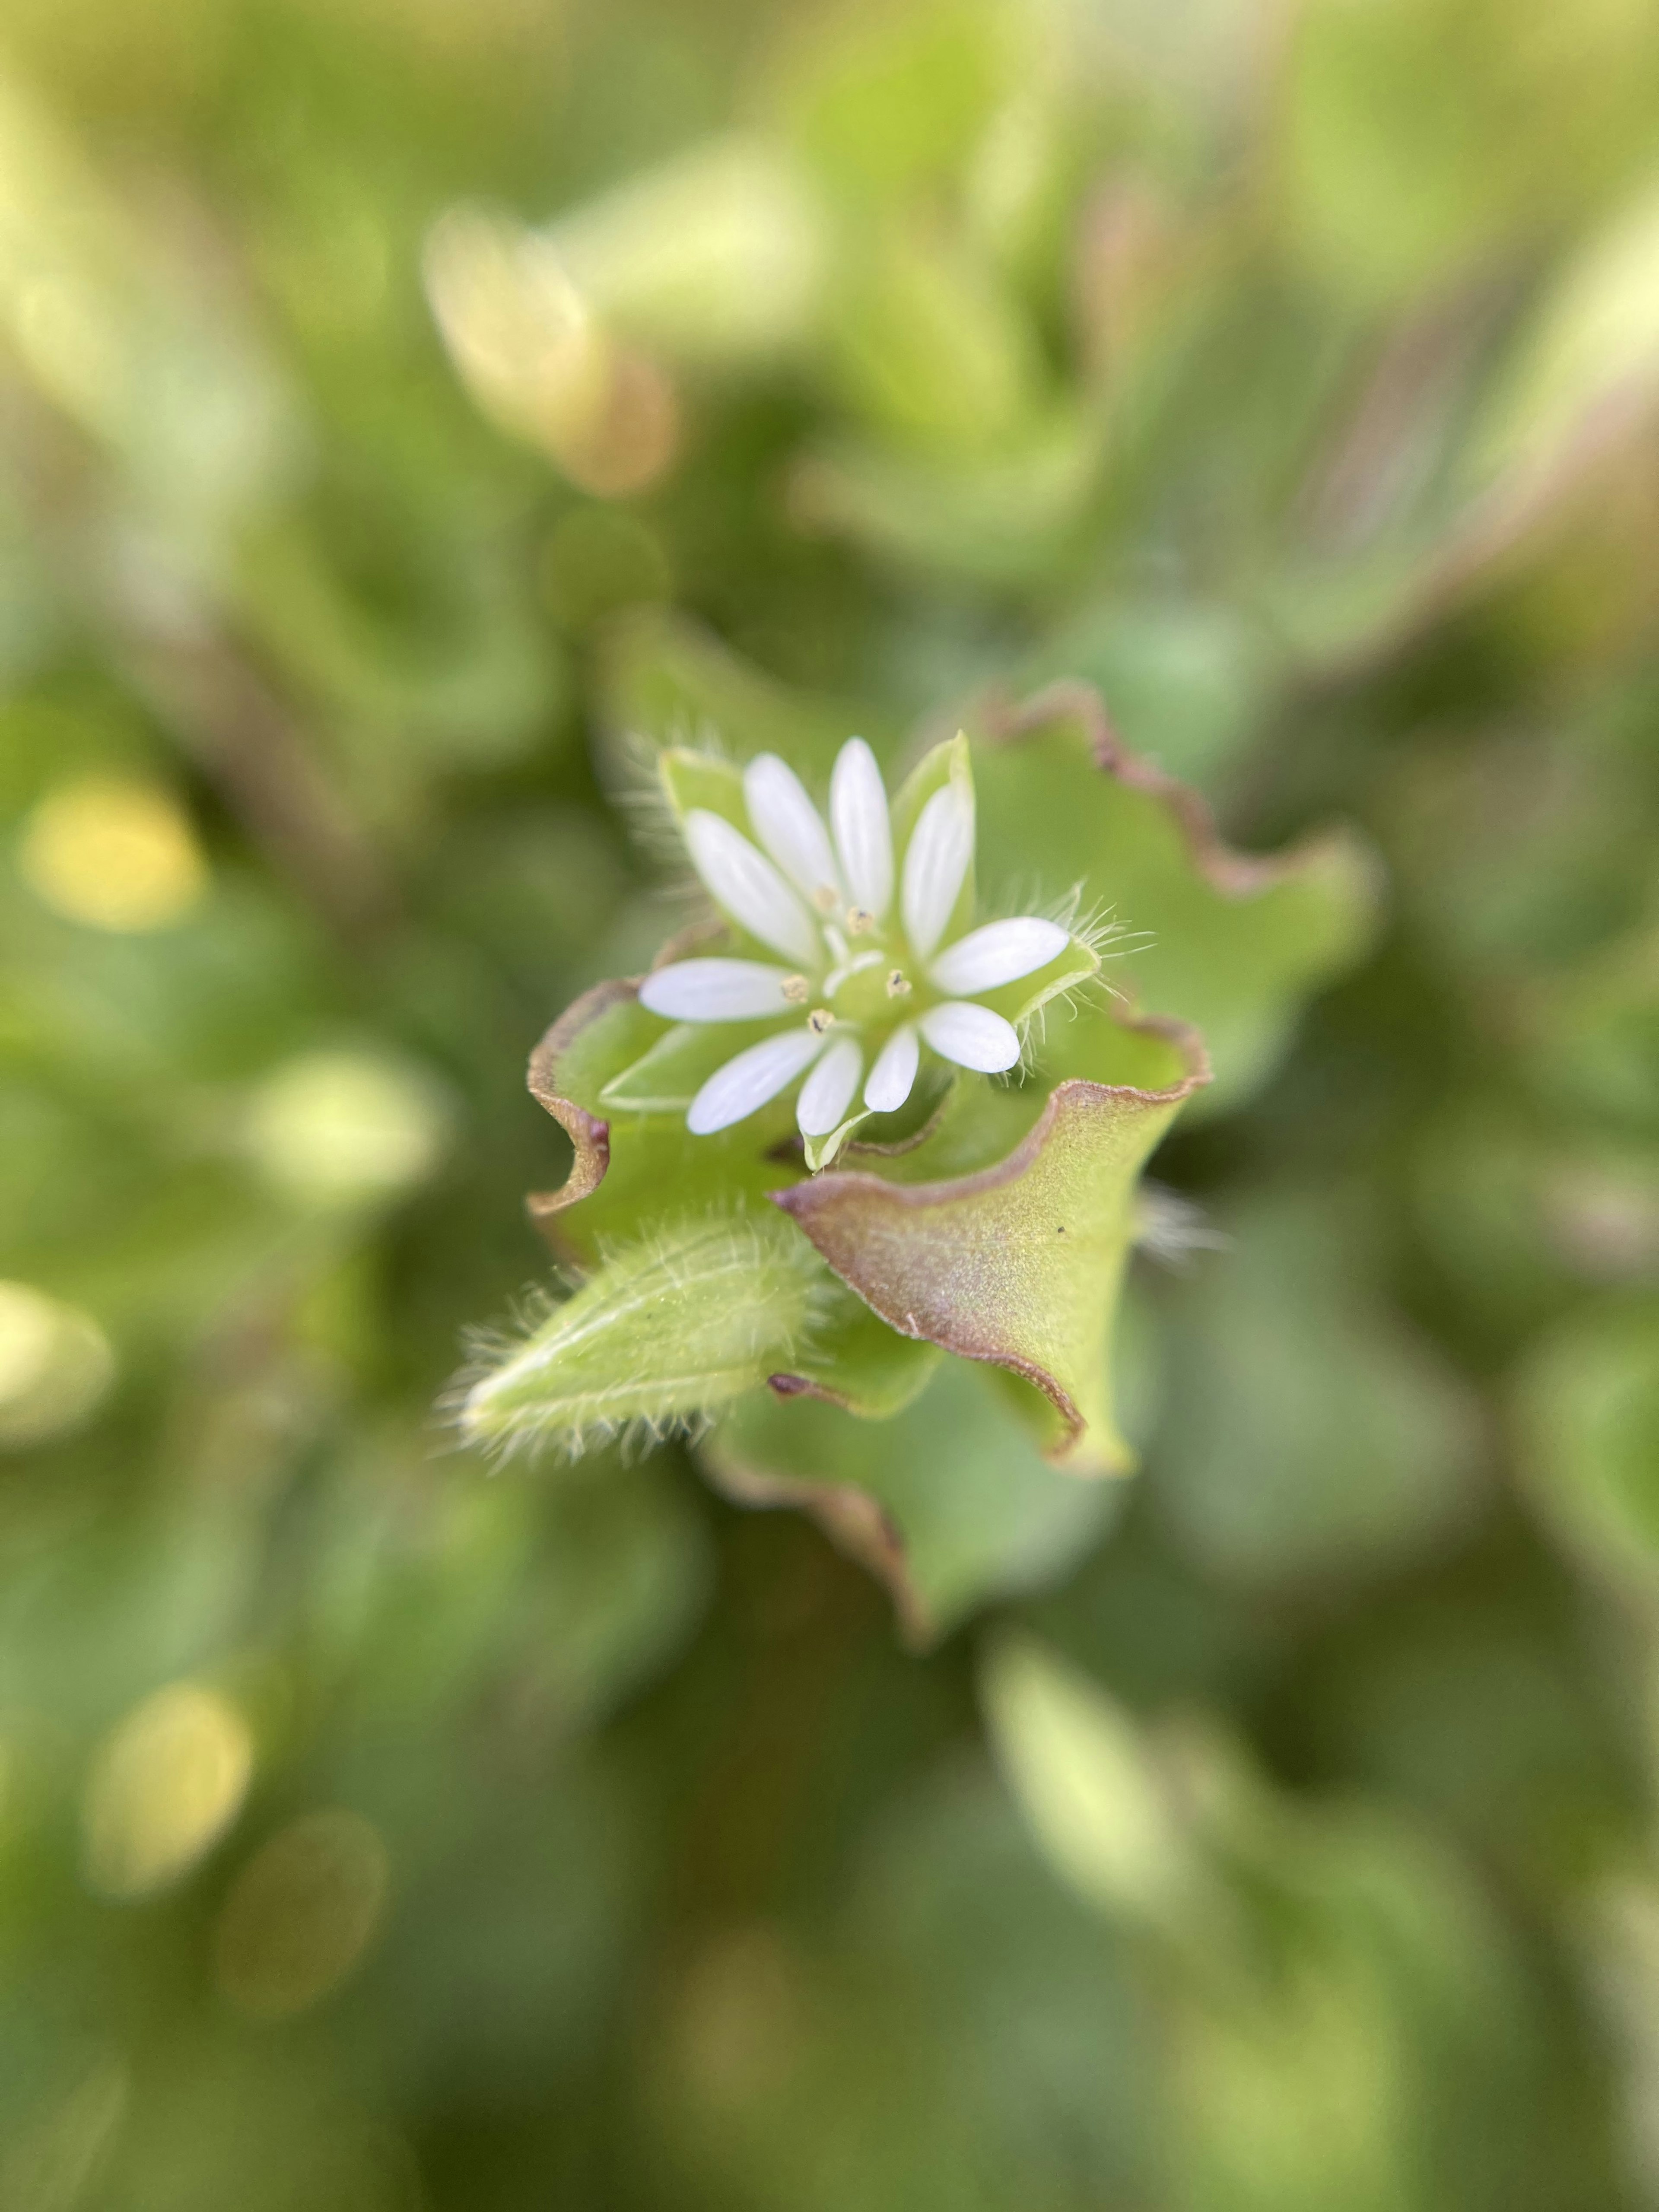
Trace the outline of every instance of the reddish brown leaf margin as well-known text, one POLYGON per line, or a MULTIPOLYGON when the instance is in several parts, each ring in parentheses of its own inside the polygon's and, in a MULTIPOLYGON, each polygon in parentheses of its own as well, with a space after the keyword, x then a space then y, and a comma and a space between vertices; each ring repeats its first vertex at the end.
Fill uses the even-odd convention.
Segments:
POLYGON ((1116 1105, 1176 1109, 1211 1080, 1212 1070, 1202 1036, 1193 1026, 1164 1016, 1122 1018, 1121 1027, 1160 1035, 1181 1051, 1187 1071, 1176 1084, 1155 1091, 1132 1085, 1108 1085, 1074 1077, 1055 1085, 1033 1127, 1002 1160, 966 1176, 921 1184, 898 1184, 866 1172, 830 1171, 769 1194, 809 1237, 832 1270, 899 1334, 934 1343, 957 1356, 1003 1367, 1036 1388, 1053 1404, 1065 1431, 1053 1457, 1061 1458, 1080 1442, 1086 1423, 1070 1392, 1038 1362, 993 1343, 988 1334, 948 1315, 943 1304, 931 1312, 921 1298, 896 1295, 889 1286, 871 1281, 869 1270, 849 1272, 850 1259, 831 1226, 835 1213, 848 1198, 860 1198, 897 1218, 1008 1188, 1032 1169, 1060 1121, 1070 1112, 1116 1105))
POLYGON ((1218 895, 1238 901, 1257 896, 1305 867, 1329 841, 1329 832, 1317 830, 1297 843, 1272 855, 1244 854, 1229 844, 1221 834, 1210 804, 1194 787, 1131 750, 1120 736, 1100 691, 1080 678, 1059 678, 1018 704, 993 692, 974 727, 988 744, 1013 744, 1060 721, 1080 723, 1096 766, 1114 780, 1161 803, 1176 819, 1196 870, 1218 895))

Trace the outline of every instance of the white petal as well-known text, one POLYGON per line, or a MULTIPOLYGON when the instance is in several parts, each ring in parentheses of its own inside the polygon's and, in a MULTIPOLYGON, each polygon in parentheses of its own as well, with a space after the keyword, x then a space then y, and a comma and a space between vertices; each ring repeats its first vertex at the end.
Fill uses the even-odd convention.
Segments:
POLYGON ((906 1102, 913 1087, 919 1061, 919 1044, 915 1025, 907 1024, 895 1031, 879 1054, 864 1088, 864 1103, 874 1112, 892 1112, 906 1102))
POLYGON ((971 860, 975 840, 972 804, 955 785, 947 785, 934 793, 924 805, 911 837, 904 862, 902 902, 906 933, 915 957, 925 961, 931 956, 950 919, 971 860))
POLYGON ((789 979, 788 970, 757 962, 722 958, 696 958, 673 963, 647 975, 640 987, 639 1001, 647 1011, 666 1018, 696 1023, 753 1019, 789 1012, 790 1004, 782 988, 789 979))
POLYGON ((1014 1066, 1020 1056, 1018 1039, 1013 1026, 988 1008, 959 1000, 935 1006, 921 1016, 920 1024, 923 1038, 934 1051, 959 1066, 980 1072, 998 1073, 1014 1066))
POLYGON ((706 810, 693 810, 685 819, 685 835, 693 863, 714 899, 750 933, 791 957, 811 966, 818 964, 822 949, 815 925, 777 870, 725 818, 706 810))
POLYGON ((929 973, 939 988, 957 996, 969 996, 999 987, 1030 974, 1052 962, 1068 943, 1068 932, 1055 923, 1036 917, 1017 917, 987 924, 960 939, 938 955, 929 973))
POLYGON ((828 892, 837 908, 845 901, 828 835, 816 807, 793 771, 777 756, 764 753, 750 762, 744 772, 744 789, 751 825, 762 846, 796 889, 815 902, 821 892, 828 892))
POLYGON ((693 1098, 687 1115, 687 1127, 693 1134, 710 1134, 743 1120, 776 1097, 822 1052, 824 1040, 804 1024, 776 1035, 733 1057, 705 1082, 693 1098))
POLYGON ((803 1085, 798 1104, 797 1121, 803 1135, 825 1136, 839 1126, 854 1094, 863 1069, 863 1055, 858 1042, 848 1036, 832 1042, 803 1085))
POLYGON ((878 765, 869 745, 855 737, 841 748, 833 770, 830 791, 830 817, 843 877, 852 900, 880 921, 890 903, 893 879, 893 857, 888 801, 878 765))

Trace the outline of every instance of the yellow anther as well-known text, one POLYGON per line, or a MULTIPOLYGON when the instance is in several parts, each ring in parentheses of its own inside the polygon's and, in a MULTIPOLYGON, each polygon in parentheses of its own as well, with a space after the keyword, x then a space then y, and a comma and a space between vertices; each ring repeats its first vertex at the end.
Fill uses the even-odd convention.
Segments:
POLYGON ((828 1008, 820 1007, 813 1010, 807 1018, 807 1025, 813 1033, 819 1036, 825 1034, 833 1023, 833 1015, 828 1008))
POLYGON ((781 987, 783 997, 790 1004, 804 1004, 809 996, 810 986, 805 975, 796 973, 785 977, 781 987))
POLYGON ((845 919, 848 936, 858 937, 869 934, 876 927, 876 918, 870 911, 854 904, 847 909, 845 919))
POLYGON ((826 916, 833 915, 840 903, 839 896, 835 889, 828 884, 820 884, 813 893, 814 903, 819 912, 826 916))
POLYGON ((898 998, 906 995, 911 991, 912 986, 901 969, 896 967, 890 971, 886 980, 886 991, 889 997, 898 998))

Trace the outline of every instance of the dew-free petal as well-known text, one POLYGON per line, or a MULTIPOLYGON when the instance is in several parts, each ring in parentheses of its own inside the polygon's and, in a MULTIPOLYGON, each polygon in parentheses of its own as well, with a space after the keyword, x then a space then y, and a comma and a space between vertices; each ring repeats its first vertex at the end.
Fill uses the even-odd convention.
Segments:
POLYGON ((831 775, 830 817, 843 878, 852 900, 879 921, 884 917, 892 897, 893 855, 888 800, 878 765, 868 744, 855 737, 841 748, 831 775))
POLYGON ((796 1115, 803 1135, 824 1136, 838 1127, 853 1099, 863 1067, 863 1052, 855 1039, 845 1036, 830 1043, 802 1087, 796 1115))
POLYGON ((907 1101, 913 1087, 919 1063, 919 1041, 915 1025, 907 1024, 895 1031, 879 1054, 865 1085, 863 1103, 873 1112, 894 1112, 907 1101))
POLYGON ((933 962, 930 972, 935 985, 956 996, 969 997, 1017 980, 1048 964, 1064 950, 1069 940, 1067 930, 1052 921, 1030 915, 997 921, 974 930, 942 951, 933 962))
POLYGON ((699 808, 687 814, 684 832, 693 863, 714 900, 752 935, 795 960, 814 966, 822 952, 817 931, 805 908, 775 866, 723 817, 699 808))
POLYGON ((971 802, 954 783, 940 789, 927 800, 916 823, 905 857, 902 895, 902 918, 911 948, 919 959, 930 957, 951 917, 973 855, 975 825, 971 802))
POLYGON ((649 1012, 668 1019, 696 1023, 755 1019, 787 1013, 792 1010, 783 986, 790 980, 790 971, 758 962, 712 957, 677 962, 647 976, 639 988, 639 1002, 649 1012))
POLYGON ((823 1039, 805 1024, 766 1039, 729 1060, 703 1084, 692 1100, 685 1120, 691 1134, 710 1134, 741 1121, 777 1097, 823 1050, 823 1039))
POLYGON ((763 848, 795 889, 816 903, 824 895, 838 907, 845 898, 829 837, 819 813, 797 775, 779 757, 768 753, 755 757, 744 770, 744 792, 751 825, 763 848))
POLYGON ((934 1006, 921 1017, 920 1026, 924 1040, 940 1056, 970 1070, 996 1073, 1014 1066, 1021 1055, 1018 1036, 1012 1025, 988 1008, 959 1000, 934 1006))

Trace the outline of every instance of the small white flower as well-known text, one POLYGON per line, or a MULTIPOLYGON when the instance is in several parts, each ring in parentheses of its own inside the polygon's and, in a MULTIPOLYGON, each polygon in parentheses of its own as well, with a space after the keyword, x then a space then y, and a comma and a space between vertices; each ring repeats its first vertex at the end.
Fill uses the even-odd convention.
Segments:
POLYGON ((872 749, 858 738, 842 747, 831 777, 829 828, 793 769, 769 753, 749 763, 742 788, 753 842, 719 813, 694 808, 684 827, 693 866, 715 902, 742 930, 792 964, 724 957, 685 959, 654 971, 640 987, 640 1001, 650 1012, 682 1023, 787 1022, 722 1066, 694 1096, 686 1119, 693 1133, 709 1134, 747 1118, 804 1076, 796 1113, 805 1137, 824 1139, 842 1125, 859 1097, 868 1111, 893 1112, 911 1096, 923 1047, 964 1069, 998 1073, 1018 1064, 1021 1042, 1013 1024, 975 997, 1033 974, 1052 963, 1071 941, 1066 927, 1029 915, 991 922, 943 945, 967 879, 975 843, 972 794, 954 780, 933 793, 921 810, 902 861, 896 917, 894 840, 886 792, 872 749))

